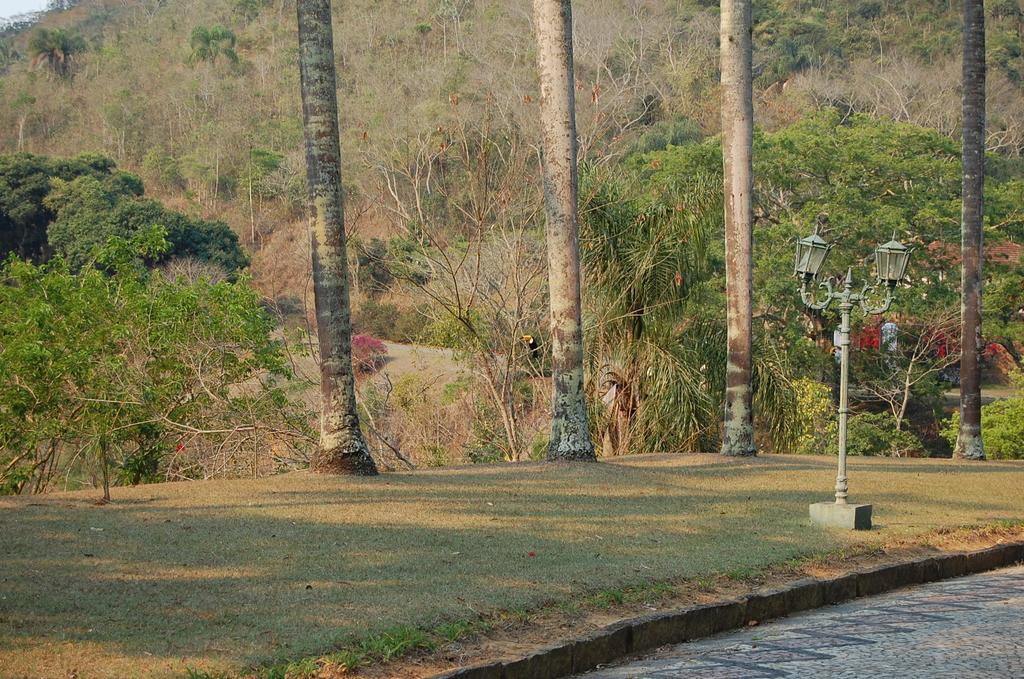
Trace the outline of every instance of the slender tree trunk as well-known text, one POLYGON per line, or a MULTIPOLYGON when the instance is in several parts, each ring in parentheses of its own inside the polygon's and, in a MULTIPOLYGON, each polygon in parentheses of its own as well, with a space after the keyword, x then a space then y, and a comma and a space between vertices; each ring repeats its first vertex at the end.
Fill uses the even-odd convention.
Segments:
POLYGON ((985 459, 981 435, 981 383, 982 321, 981 312, 982 278, 984 162, 986 114, 985 93, 986 68, 985 61, 985 24, 983 0, 964 0, 963 82, 962 217, 962 266, 960 428, 954 453, 956 457, 979 460, 985 459))
POLYGON ((251 238, 251 242, 255 250, 256 240, 256 234, 254 213, 253 196, 252 160, 252 147, 249 148, 248 167, 248 196, 251 238))
POLYGON ((361 432, 357 412, 351 351, 351 325, 341 175, 341 159, 332 25, 330 0, 297 0, 300 73, 308 181, 313 214, 311 245, 315 304, 321 363, 321 428, 319 446, 311 462, 312 469, 317 472, 371 475, 378 473, 361 432))
POLYGON ((752 19, 751 0, 723 0, 721 4, 721 51, 722 125, 725 207, 726 285, 727 298, 728 348, 722 454, 734 456, 755 455, 752 407, 752 264, 753 184, 752 152, 753 134, 752 73, 752 19))
POLYGON ((109 476, 109 466, 108 447, 105 439, 101 438, 99 446, 100 452, 102 476, 103 494, 102 502, 107 503, 111 502, 109 476))
POLYGON ((590 433, 584 393, 578 219, 577 139, 575 116, 571 0, 533 0, 533 15, 537 41, 541 94, 540 101, 544 156, 543 165, 548 254, 552 341, 552 431, 548 454, 548 460, 596 460, 590 433))

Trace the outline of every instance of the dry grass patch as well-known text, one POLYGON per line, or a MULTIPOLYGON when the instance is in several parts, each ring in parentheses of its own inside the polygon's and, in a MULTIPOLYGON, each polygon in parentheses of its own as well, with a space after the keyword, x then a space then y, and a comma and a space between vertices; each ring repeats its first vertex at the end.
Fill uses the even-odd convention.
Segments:
POLYGON ((313 656, 398 625, 435 629, 499 610, 526 611, 541 605, 597 595, 597 605, 616 605, 616 589, 645 583, 732 573, 738 578, 756 570, 844 547, 862 548, 950 527, 1024 520, 1020 492, 1024 463, 975 464, 933 460, 853 459, 851 469, 853 499, 875 502, 878 529, 869 533, 835 533, 812 528, 807 522, 807 504, 827 498, 834 479, 834 458, 771 457, 729 463, 712 456, 648 456, 590 465, 500 465, 394 474, 371 479, 321 478, 301 472, 262 480, 168 484, 115 490, 112 506, 92 506, 94 494, 72 493, 0 501, 0 676, 65 676, 180 676, 188 666, 216 672, 313 656))

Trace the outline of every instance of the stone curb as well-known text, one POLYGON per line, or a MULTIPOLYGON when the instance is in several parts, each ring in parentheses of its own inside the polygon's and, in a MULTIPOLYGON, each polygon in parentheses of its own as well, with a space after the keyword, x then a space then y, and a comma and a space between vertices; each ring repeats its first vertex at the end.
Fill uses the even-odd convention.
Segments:
POLYGON ((958 553, 869 568, 832 579, 804 578, 779 588, 758 591, 739 599, 661 612, 616 623, 575 639, 540 649, 524 657, 457 669, 437 675, 431 679, 556 679, 591 670, 624 657, 670 644, 680 643, 803 611, 914 585, 983 572, 1024 562, 1024 541, 965 553, 958 553))

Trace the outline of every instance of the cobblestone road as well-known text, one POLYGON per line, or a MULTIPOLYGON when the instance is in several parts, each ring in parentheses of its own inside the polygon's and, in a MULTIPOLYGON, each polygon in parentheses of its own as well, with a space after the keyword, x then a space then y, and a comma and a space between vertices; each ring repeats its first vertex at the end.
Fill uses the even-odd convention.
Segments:
POLYGON ((589 679, 764 679, 790 677, 802 679, 862 679, 879 677, 907 679, 919 677, 1024 679, 1024 566, 922 586, 826 608, 714 638, 670 647, 648 658, 582 675, 589 679))

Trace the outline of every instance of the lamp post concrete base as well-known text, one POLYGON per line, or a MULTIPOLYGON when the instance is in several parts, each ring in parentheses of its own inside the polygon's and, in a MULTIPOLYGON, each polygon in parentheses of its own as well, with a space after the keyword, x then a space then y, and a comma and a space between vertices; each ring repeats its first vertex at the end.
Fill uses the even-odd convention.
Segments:
POLYGON ((872 504, 841 504, 834 502, 822 502, 810 505, 810 518, 813 525, 854 530, 871 530, 872 504))

